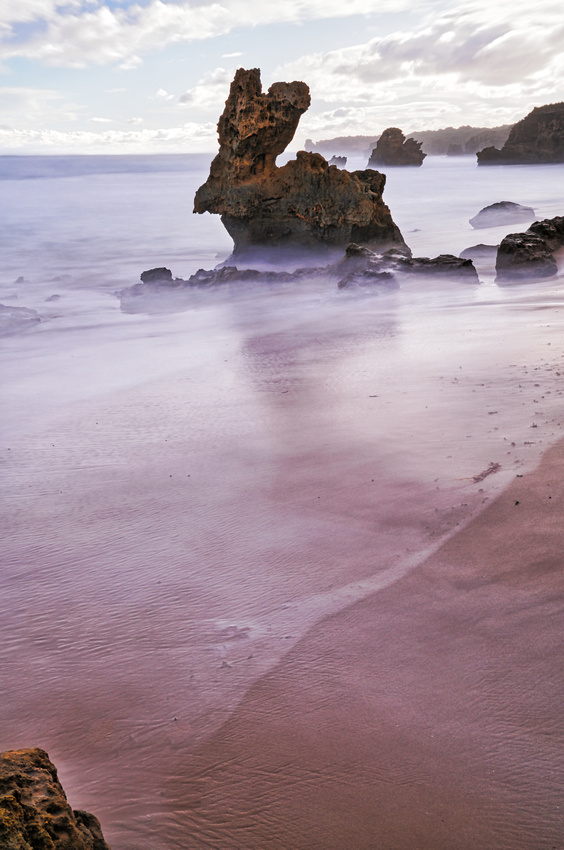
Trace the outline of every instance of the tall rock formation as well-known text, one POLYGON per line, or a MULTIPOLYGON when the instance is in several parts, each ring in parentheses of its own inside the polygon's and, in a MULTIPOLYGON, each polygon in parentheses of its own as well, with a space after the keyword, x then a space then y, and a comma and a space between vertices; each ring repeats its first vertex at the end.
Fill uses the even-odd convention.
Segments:
POLYGON ((386 176, 372 170, 348 172, 331 165, 319 154, 300 151, 295 159, 280 168, 276 164, 276 157, 283 152, 294 136, 300 118, 310 105, 309 88, 304 82, 275 83, 263 94, 259 69, 240 69, 236 72, 218 127, 220 150, 211 165, 209 179, 195 192, 194 213, 218 213, 234 242, 234 257, 256 248, 344 246, 352 241, 377 247, 406 246, 382 198, 386 176))
POLYGON ((504 146, 499 150, 494 147, 487 147, 477 153, 478 165, 564 163, 564 102, 534 108, 524 119, 514 125, 504 146))
POLYGON ((421 150, 422 143, 412 138, 406 139, 401 129, 391 127, 385 130, 378 141, 370 157, 368 164, 369 169, 379 166, 421 166, 426 155, 421 150))
POLYGON ((99 822, 95 816, 81 810, 73 811, 68 803, 63 789, 58 779, 57 771, 45 751, 37 748, 11 751, 0 753, 0 847, 4 850, 110 850, 103 837, 99 822))

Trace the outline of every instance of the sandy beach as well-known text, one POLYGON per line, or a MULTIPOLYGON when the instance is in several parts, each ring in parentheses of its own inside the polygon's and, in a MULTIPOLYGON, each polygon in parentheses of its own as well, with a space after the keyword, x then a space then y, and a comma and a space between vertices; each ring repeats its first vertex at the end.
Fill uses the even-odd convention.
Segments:
POLYGON ((316 625, 274 670, 257 682, 225 726, 182 768, 191 779, 174 785, 178 808, 189 813, 193 831, 185 846, 245 848, 353 848, 469 850, 492 848, 551 850, 564 846, 564 807, 562 783, 564 769, 562 639, 564 520, 564 446, 562 442, 546 453, 537 471, 516 479, 491 505, 414 572, 392 585, 316 625))
MULTIPOLYGON (((53 760, 72 806, 95 813, 112 850, 311 850, 420 850, 561 850, 564 834, 559 797, 562 775, 559 560, 561 556, 564 321, 562 277, 513 287, 498 286, 486 264, 476 285, 431 280, 405 282, 394 292, 346 293, 322 278, 300 286, 243 286, 143 301, 131 312, 122 310, 115 292, 134 283, 141 270, 167 262, 183 276, 217 263, 222 223, 196 216, 186 245, 184 224, 202 169, 198 159, 182 184, 174 173, 99 175, 23 180, 6 193, 15 209, 2 300, 36 310, 41 319, 34 328, 2 337, 2 511, 0 750, 41 746, 53 760)), ((546 217, 561 210, 559 185, 550 167, 487 174, 446 157, 434 159, 415 176, 390 177, 389 200, 416 255, 462 250, 477 239, 467 220, 492 197, 507 197, 517 173, 523 195, 546 217)))

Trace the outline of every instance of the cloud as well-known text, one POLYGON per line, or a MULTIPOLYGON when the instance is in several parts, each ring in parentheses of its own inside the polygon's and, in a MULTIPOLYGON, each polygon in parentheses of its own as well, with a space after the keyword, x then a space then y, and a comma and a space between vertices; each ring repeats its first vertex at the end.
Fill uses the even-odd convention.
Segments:
POLYGON ((78 118, 78 108, 75 104, 67 102, 62 94, 56 90, 27 87, 0 87, 0 121, 9 125, 23 128, 35 126, 39 123, 52 123, 56 121, 75 122, 78 118))
MULTIPOLYGON (((351 47, 307 56, 278 68, 275 75, 283 79, 301 78, 309 82, 314 103, 324 101, 326 105, 344 103, 364 109, 364 115, 376 117, 374 103, 385 124, 398 122, 399 114, 404 125, 444 126, 445 114, 461 124, 476 121, 484 125, 484 113, 489 124, 511 122, 521 117, 535 105, 561 99, 564 64, 564 23, 560 3, 541 0, 534 7, 519 0, 496 0, 496 4, 483 0, 474 0, 423 20, 420 26, 409 32, 398 31, 351 47), (431 116, 430 104, 438 111, 431 116)), ((312 133, 316 118, 307 113, 302 122, 312 133)), ((340 118, 333 113, 336 127, 340 118)), ((382 130, 379 122, 374 129, 382 130)))
POLYGON ((0 126, 0 149, 4 153, 29 153, 46 154, 79 152, 84 153, 136 153, 140 152, 161 153, 212 152, 217 149, 216 129, 214 124, 187 123, 175 128, 148 130, 132 130, 128 131, 108 130, 102 132, 86 131, 65 132, 50 130, 37 131, 8 128, 0 126))
POLYGON ((377 11, 381 13, 388 11, 397 12, 410 5, 410 0, 379 0, 379 4, 358 0, 286 0, 278 4, 256 0, 219 0, 171 3, 153 0, 147 5, 132 3, 114 9, 102 4, 95 9, 82 0, 74 0, 59 7, 55 0, 3 0, 8 3, 0 18, 5 27, 21 21, 41 22, 43 26, 31 30, 28 38, 10 39, 10 30, 0 47, 0 59, 22 57, 39 60, 49 65, 79 68, 92 64, 109 64, 121 62, 120 68, 127 70, 140 62, 139 55, 172 43, 197 41, 225 34, 236 28, 269 24, 296 23, 319 19, 335 18, 377 11))
POLYGON ((164 88, 159 88, 154 96, 157 99, 167 101, 174 100, 174 95, 169 94, 164 88))
POLYGON ((112 123, 112 119, 101 117, 92 117, 90 120, 95 123, 112 123))
POLYGON ((227 69, 220 67, 207 74, 197 82, 195 86, 183 93, 179 99, 180 103, 188 107, 201 109, 218 114, 223 110, 224 104, 229 92, 230 84, 233 78, 235 69, 227 69))

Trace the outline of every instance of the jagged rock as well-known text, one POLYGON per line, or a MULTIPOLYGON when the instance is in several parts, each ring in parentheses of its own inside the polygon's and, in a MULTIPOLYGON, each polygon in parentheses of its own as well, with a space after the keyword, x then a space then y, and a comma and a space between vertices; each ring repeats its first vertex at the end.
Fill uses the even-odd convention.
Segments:
POLYGON ((480 229, 503 225, 509 225, 534 220, 535 216, 535 212, 533 208, 508 201, 502 201, 488 206, 484 208, 475 216, 468 221, 474 229, 480 229))
POLYGON ((478 165, 559 163, 564 162, 564 102, 534 108, 527 116, 513 126, 508 138, 501 150, 494 147, 487 147, 477 153, 478 165))
POLYGON ((251 253, 253 248, 276 248, 282 246, 313 248, 345 245, 351 241, 378 246, 404 245, 403 238, 382 198, 386 176, 370 170, 350 173, 331 165, 319 154, 300 151, 295 159, 278 168, 275 161, 293 138, 299 119, 310 103, 309 89, 304 82, 274 83, 266 94, 262 93, 259 69, 236 71, 218 128, 220 151, 211 164, 209 179, 195 192, 194 213, 209 212, 219 214, 234 243, 234 256, 251 253))
POLYGON ((333 155, 329 161, 328 165, 334 165, 340 168, 344 168, 347 163, 347 157, 343 156, 333 155))
POLYGON ((99 822, 95 816, 87 812, 71 809, 57 775, 57 771, 45 751, 36 748, 4 752, 0 754, 0 846, 5 850, 110 850, 103 837, 99 822))
POLYGON ((426 155, 421 150, 421 143, 412 138, 406 139, 402 131, 397 128, 388 128, 382 134, 369 159, 368 168, 374 168, 380 166, 421 166, 426 155))
POLYGON ((438 276, 462 280, 468 282, 479 282, 478 275, 471 259, 463 259, 446 253, 435 258, 405 258, 400 261, 400 268, 404 273, 415 274, 430 276, 438 276))
POLYGON ((557 217, 533 223, 526 232, 509 234, 501 242, 498 249, 496 261, 496 280, 500 282, 544 278, 554 276, 558 271, 557 263, 553 253, 564 246, 564 217, 557 217))

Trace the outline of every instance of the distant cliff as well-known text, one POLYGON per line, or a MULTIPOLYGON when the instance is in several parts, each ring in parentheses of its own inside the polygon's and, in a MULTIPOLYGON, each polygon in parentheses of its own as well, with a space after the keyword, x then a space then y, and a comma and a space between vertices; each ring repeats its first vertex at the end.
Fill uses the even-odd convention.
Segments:
MULTIPOLYGON (((492 128, 483 128, 466 125, 458 128, 449 127, 437 130, 422 130, 409 132, 407 135, 422 143, 422 149, 428 156, 454 154, 460 155, 474 155, 482 148, 488 145, 502 146, 508 138, 512 125, 508 124, 492 128)), ((305 150, 320 153, 325 156, 332 156, 338 154, 350 156, 369 156, 380 138, 380 134, 376 133, 372 135, 344 136, 321 140, 316 143, 309 139, 304 143, 305 150)))
POLYGON ((512 128, 507 140, 501 149, 492 146, 486 147, 477 153, 478 165, 503 164, 547 164, 564 162, 564 102, 535 108, 512 128))

